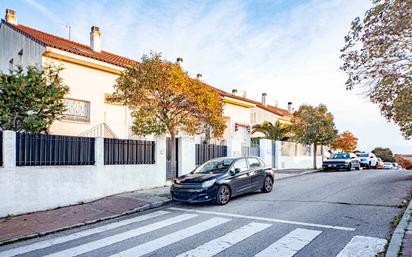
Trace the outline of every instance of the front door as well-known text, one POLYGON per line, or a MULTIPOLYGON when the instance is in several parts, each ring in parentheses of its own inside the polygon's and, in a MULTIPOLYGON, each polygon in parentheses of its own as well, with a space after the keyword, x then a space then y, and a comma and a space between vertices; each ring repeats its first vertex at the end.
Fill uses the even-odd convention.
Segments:
POLYGON ((248 165, 245 158, 244 158, 237 160, 232 166, 230 171, 234 171, 239 168, 239 172, 235 174, 231 177, 231 183, 232 195, 236 195, 246 191, 251 187, 251 179, 249 175, 249 170, 248 165))

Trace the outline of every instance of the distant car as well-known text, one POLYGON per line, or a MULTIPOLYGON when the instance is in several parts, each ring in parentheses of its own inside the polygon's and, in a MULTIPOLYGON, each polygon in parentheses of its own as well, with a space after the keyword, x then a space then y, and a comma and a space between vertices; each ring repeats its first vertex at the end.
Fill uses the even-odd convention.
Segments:
POLYGON ((200 165, 188 174, 181 176, 174 180, 170 190, 173 200, 192 203, 199 202, 206 202, 213 201, 219 205, 223 205, 229 202, 232 197, 245 193, 255 191, 259 189, 266 194, 272 190, 274 181, 274 172, 272 168, 265 164, 263 160, 257 157, 243 157, 237 158, 225 157, 210 160, 200 165))
POLYGON ((332 156, 332 157, 324 161, 323 162, 322 166, 324 170, 332 170, 345 169, 349 171, 353 168, 360 170, 361 166, 360 164, 360 160, 355 154, 351 153, 337 153, 333 155, 332 156))
POLYGON ((378 166, 378 164, 377 157, 372 153, 358 153, 358 155, 360 159, 361 167, 365 167, 367 169, 375 168, 375 170, 378 166))
POLYGON ((384 163, 382 159, 381 158, 377 158, 377 168, 379 169, 383 169, 384 165, 384 163))
POLYGON ((387 169, 393 169, 394 167, 392 163, 390 162, 384 162, 384 167, 382 168, 387 169))
POLYGON ((391 163, 393 164, 394 169, 399 170, 402 168, 397 164, 399 163, 396 162, 391 163))

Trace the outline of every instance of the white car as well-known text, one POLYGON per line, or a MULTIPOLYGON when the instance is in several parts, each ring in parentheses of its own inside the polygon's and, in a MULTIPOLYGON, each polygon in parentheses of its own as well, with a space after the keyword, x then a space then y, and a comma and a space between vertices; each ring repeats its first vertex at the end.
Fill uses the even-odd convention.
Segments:
POLYGON ((361 167, 366 167, 364 168, 369 169, 373 168, 376 169, 378 165, 377 157, 372 153, 359 153, 358 155, 360 158, 361 167))
POLYGON ((387 169, 394 169, 394 167, 392 163, 390 162, 384 162, 384 167, 382 168, 387 169))

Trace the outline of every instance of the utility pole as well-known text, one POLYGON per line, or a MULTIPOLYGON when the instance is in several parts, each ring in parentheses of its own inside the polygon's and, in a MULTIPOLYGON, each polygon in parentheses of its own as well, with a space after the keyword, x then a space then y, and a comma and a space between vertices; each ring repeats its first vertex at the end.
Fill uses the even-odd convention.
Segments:
POLYGON ((64 26, 68 29, 68 39, 71 40, 71 26, 69 25, 64 26))

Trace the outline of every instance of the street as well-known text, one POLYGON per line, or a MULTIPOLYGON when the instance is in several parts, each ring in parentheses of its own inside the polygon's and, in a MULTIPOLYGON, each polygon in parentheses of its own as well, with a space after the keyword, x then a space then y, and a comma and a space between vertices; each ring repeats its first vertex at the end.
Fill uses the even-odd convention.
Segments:
POLYGON ((271 193, 265 194, 257 192, 232 199, 226 206, 218 206, 207 204, 176 204, 140 214, 133 214, 117 219, 65 231, 34 239, 0 247, 0 257, 11 256, 94 256, 98 257, 107 256, 264 256, 286 257, 291 256, 340 256, 373 256, 382 250, 391 231, 391 222, 400 211, 399 207, 411 189, 412 173, 408 171, 390 170, 364 170, 358 171, 320 172, 276 181, 274 189, 271 193))

